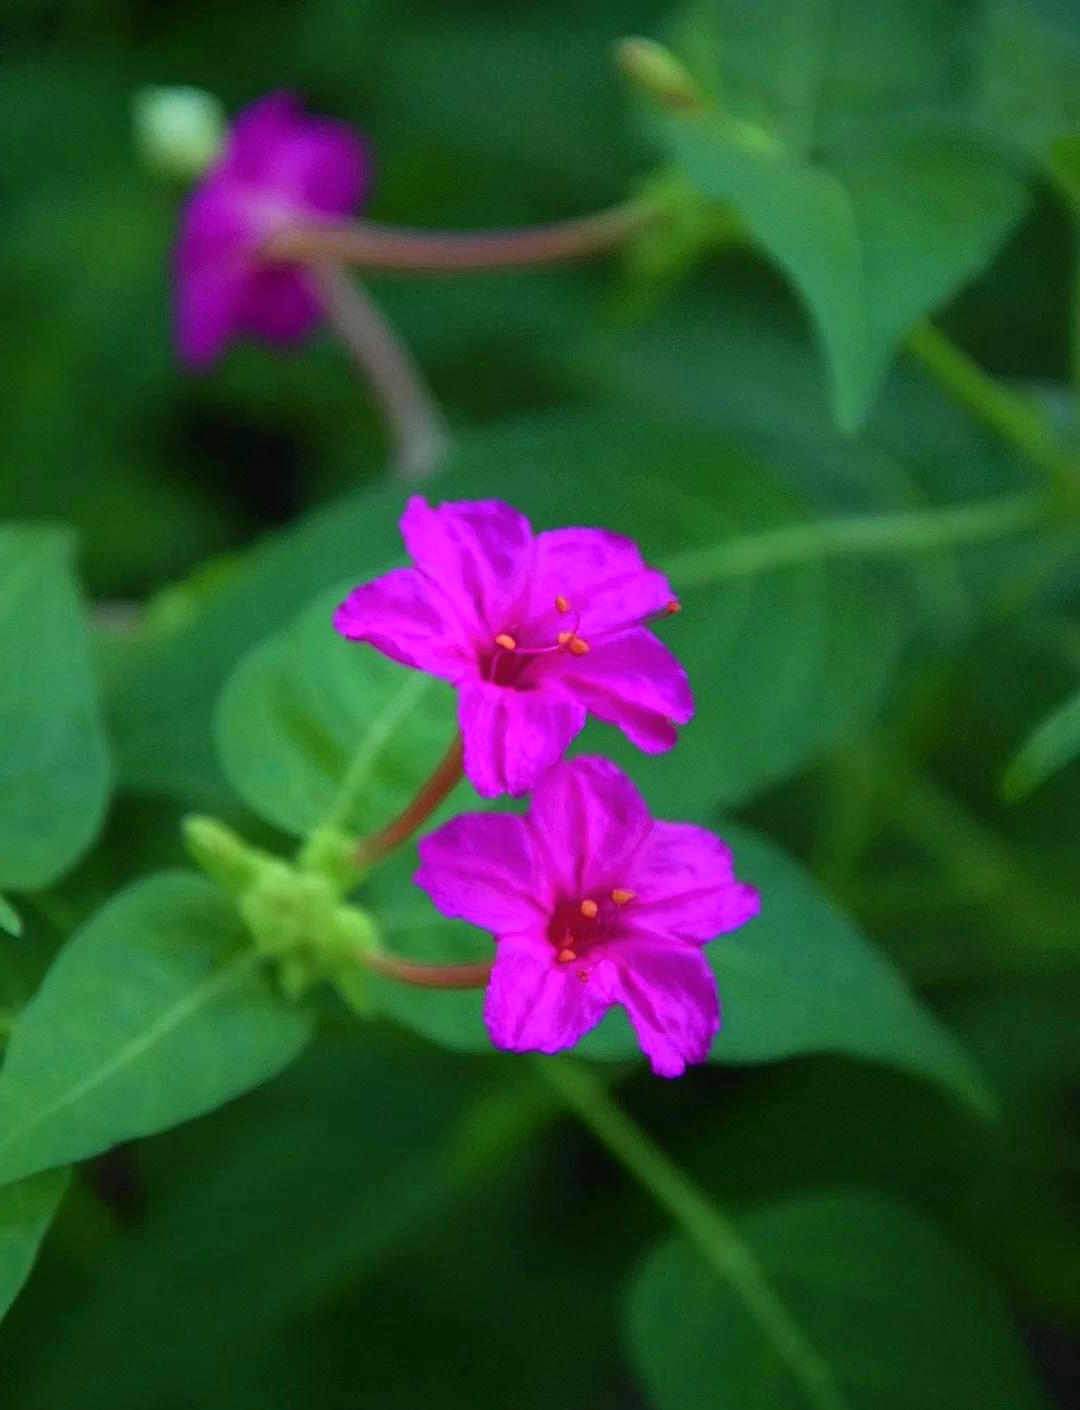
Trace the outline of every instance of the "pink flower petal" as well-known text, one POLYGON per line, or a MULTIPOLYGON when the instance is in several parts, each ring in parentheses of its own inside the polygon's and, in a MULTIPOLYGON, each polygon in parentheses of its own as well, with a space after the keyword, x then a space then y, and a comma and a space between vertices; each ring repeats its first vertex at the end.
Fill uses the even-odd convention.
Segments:
POLYGON ((410 499, 400 524, 406 546, 418 568, 439 590, 465 630, 486 646, 493 642, 495 634, 513 629, 514 617, 531 570, 533 540, 528 520, 511 506, 496 500, 451 503, 432 508, 420 495, 410 499))
POLYGON ((635 927, 647 928, 650 933, 705 943, 746 923, 760 911, 760 898, 756 889, 735 879, 731 850, 720 838, 698 826, 656 821, 648 838, 635 856, 631 886, 637 893, 631 918, 635 927))
POLYGON ((454 682, 467 671, 471 659, 459 643, 455 622, 447 622, 442 602, 435 597, 427 581, 413 568, 394 570, 373 582, 357 587, 334 613, 334 628, 347 638, 368 643, 393 660, 454 682))
POLYGON ((591 974, 583 981, 575 964, 558 964, 549 945, 510 938, 499 943, 484 1006, 485 1021, 494 1044, 502 1049, 553 1053, 572 1046, 599 1022, 610 1003, 604 987, 591 974))
POLYGON ((613 999, 625 1005, 641 1046, 658 1076, 680 1077, 687 1064, 704 1062, 720 1026, 720 1011, 715 978, 701 951, 689 946, 652 945, 631 941, 610 948, 611 974, 607 982, 613 999))
POLYGON ((600 529, 567 528, 541 533, 536 540, 536 556, 530 595, 530 612, 536 615, 549 614, 557 596, 567 598, 573 614, 580 614, 582 635, 633 625, 663 610, 674 596, 666 576, 646 565, 636 544, 626 537, 600 529))
POLYGON ((464 743, 464 771, 479 793, 487 798, 506 793, 517 796, 529 790, 544 771, 557 762, 585 722, 585 709, 572 701, 553 699, 538 692, 523 692, 478 681, 460 687, 459 721, 464 743))
POLYGON ((545 907, 549 900, 544 878, 536 866, 530 833, 523 818, 507 814, 475 814, 458 817, 419 842, 420 867, 413 880, 428 893, 435 907, 447 917, 464 919, 501 937, 530 931, 542 936, 547 922, 545 907))
POLYGON ((281 345, 293 344, 304 338, 321 319, 322 310, 306 272, 284 265, 270 266, 254 267, 244 281, 238 317, 240 330, 258 335, 270 342, 281 345))
POLYGON ((664 644, 648 630, 641 628, 594 646, 586 656, 560 655, 551 675, 552 690, 578 701, 595 717, 619 727, 636 746, 649 753, 663 753, 677 742, 676 724, 685 724, 693 717, 694 699, 685 670, 664 644))
POLYGON ((556 889, 565 897, 586 898, 594 880, 607 885, 620 884, 635 852, 646 837, 653 823, 643 799, 628 777, 610 761, 602 758, 585 756, 561 764, 544 775, 536 785, 527 821, 556 881, 556 889))
POLYGON ((202 370, 211 364, 221 353, 236 329, 238 322, 238 312, 244 293, 244 275, 225 269, 212 268, 187 275, 177 286, 175 310, 175 327, 178 350, 183 361, 193 370, 202 370))
POLYGON ((278 90, 264 96, 243 108, 233 120, 227 148, 220 164, 221 170, 252 184, 263 184, 271 177, 280 145, 287 140, 298 124, 305 122, 299 96, 292 91, 278 90))

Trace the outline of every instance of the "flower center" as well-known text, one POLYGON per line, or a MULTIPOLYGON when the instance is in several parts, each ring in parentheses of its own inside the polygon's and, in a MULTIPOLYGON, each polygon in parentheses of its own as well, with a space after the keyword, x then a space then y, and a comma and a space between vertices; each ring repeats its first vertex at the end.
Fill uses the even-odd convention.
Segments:
POLYGON ((587 963, 589 955, 601 943, 616 938, 618 912, 634 900, 636 893, 629 888, 617 887, 607 892, 581 898, 563 898, 556 905, 549 922, 548 935, 556 964, 569 966, 579 961, 586 962, 576 971, 579 979, 586 980, 589 972, 587 963))
MULTIPOLYGON (((495 635, 485 674, 492 683, 509 687, 528 688, 531 667, 549 657, 561 654, 585 657, 591 650, 590 642, 603 641, 644 623, 652 618, 635 619, 605 627, 586 636, 581 633, 582 615, 567 596, 560 593, 553 598, 554 616, 546 613, 524 629, 514 626, 495 635)), ((681 610, 678 601, 673 600, 652 617, 668 617, 681 610)))

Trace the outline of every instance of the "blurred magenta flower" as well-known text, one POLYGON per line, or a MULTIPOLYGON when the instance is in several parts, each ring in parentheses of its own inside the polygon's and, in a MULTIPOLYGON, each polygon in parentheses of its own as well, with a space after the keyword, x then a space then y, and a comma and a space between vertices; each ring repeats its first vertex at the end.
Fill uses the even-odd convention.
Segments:
POLYGON ((234 335, 252 334, 282 345, 300 340, 321 317, 310 275, 297 266, 260 260, 259 250, 268 237, 293 223, 335 222, 356 209, 369 186, 370 160, 364 142, 344 124, 303 114, 296 95, 282 91, 260 99, 237 115, 223 153, 188 198, 183 211, 175 256, 177 341, 183 360, 195 369, 209 365, 234 335))
POLYGON ((693 715, 693 696, 682 665, 643 623, 677 609, 666 576, 646 565, 632 540, 600 529, 568 528, 534 534, 525 516, 497 500, 450 503, 432 509, 422 497, 412 497, 401 520, 402 533, 414 563, 355 589, 335 614, 334 625, 344 637, 368 643, 396 661, 450 681, 458 690, 465 773, 483 796, 525 793, 560 756, 591 714, 618 727, 646 753, 664 752, 677 741, 676 727, 693 715))
POLYGON ((759 893, 735 879, 730 850, 718 837, 696 826, 654 821, 632 782, 613 764, 601 758, 583 757, 557 765, 538 783, 528 815, 472 814, 455 819, 419 843, 421 866, 415 878, 441 913, 493 931, 498 946, 485 1004, 485 1019, 494 1044, 504 1049, 551 1053, 574 1045, 615 1004, 624 1004, 641 1046, 658 1076, 678 1077, 689 1063, 704 1062, 720 1023, 716 982, 701 949, 704 943, 743 924, 759 912, 759 893))

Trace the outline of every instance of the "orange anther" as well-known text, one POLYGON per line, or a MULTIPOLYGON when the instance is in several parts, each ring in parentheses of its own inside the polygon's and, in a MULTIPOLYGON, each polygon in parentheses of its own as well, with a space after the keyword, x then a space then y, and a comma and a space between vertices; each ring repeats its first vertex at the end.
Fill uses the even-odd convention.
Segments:
POLYGON ((590 648, 587 642, 577 635, 571 637, 567 644, 570 651, 573 655, 581 656, 588 653, 590 648))
POLYGON ((570 602, 566 597, 560 594, 555 597, 555 608, 561 613, 567 613, 570 609, 570 602))
POLYGON ((495 641, 498 646, 511 651, 516 649, 517 645, 516 639, 508 633, 501 633, 495 636, 495 641))
POLYGON ((560 647, 568 646, 573 637, 573 633, 566 631, 562 631, 558 633, 557 641, 560 647))
POLYGON ((625 905, 634 899, 637 893, 632 890, 623 888, 614 888, 611 893, 611 898, 614 903, 619 906, 625 905))
POLYGON ((580 982, 586 982, 589 976, 589 971, 585 969, 579 969, 577 972, 577 977, 580 982))
POLYGON ((574 961, 577 957, 575 952, 569 948, 563 948, 557 954, 557 960, 561 963, 569 963, 574 961))
POLYGON ((674 599, 669 601, 665 609, 668 615, 674 615, 682 610, 681 603, 677 600, 674 599))
POLYGON ((595 919, 598 914, 599 908, 596 902, 590 899, 586 899, 581 902, 580 907, 581 914, 587 919, 591 920, 595 919))

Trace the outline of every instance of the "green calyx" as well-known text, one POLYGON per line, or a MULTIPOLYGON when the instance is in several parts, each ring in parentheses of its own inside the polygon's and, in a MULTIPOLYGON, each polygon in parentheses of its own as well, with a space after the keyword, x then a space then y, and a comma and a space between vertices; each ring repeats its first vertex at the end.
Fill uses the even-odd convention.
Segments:
POLYGON ((377 948, 377 929, 369 913, 342 900, 349 886, 359 875, 346 837, 326 829, 318 831, 302 849, 295 863, 254 847, 216 819, 197 815, 184 820, 183 837, 188 851, 199 867, 234 897, 238 911, 259 954, 275 967, 283 994, 297 1000, 321 982, 328 981, 347 991, 352 1006, 360 1008, 365 975, 363 956, 377 948))

